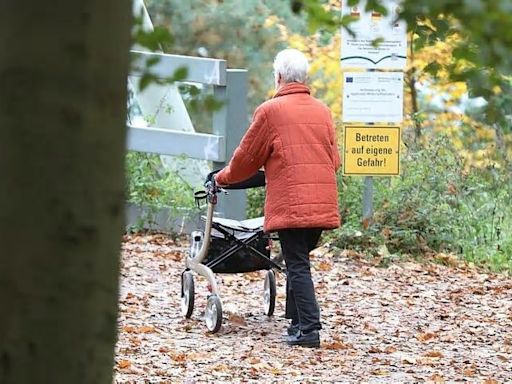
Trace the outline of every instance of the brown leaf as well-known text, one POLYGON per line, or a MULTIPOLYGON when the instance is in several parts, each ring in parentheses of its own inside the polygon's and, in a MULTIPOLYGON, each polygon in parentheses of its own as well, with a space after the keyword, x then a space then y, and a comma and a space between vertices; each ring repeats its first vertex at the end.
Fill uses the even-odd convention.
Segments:
POLYGON ((231 313, 230 315, 229 313, 228 319, 231 323, 242 326, 246 326, 247 324, 244 318, 240 315, 235 314, 231 313))
POLYGON ((385 239, 389 239, 390 238, 392 234, 392 230, 390 228, 386 227, 382 229, 381 234, 385 239))
POLYGON ((244 278, 250 281, 261 281, 262 279, 262 278, 259 272, 255 271, 257 272, 254 272, 244 273, 244 278))
POLYGON ((373 221, 374 220, 370 217, 369 217, 362 219, 362 225, 365 230, 369 228, 369 227, 373 221))
POLYGON ((460 263, 460 261, 457 257, 457 256, 451 253, 447 254, 443 253, 439 253, 434 256, 436 260, 448 266, 453 267, 458 267, 460 263))
POLYGON ((125 332, 130 333, 134 333, 135 331, 135 327, 131 326, 130 326, 126 325, 128 326, 123 326, 122 331, 125 332))
POLYGON ((131 336, 130 335, 129 340, 132 345, 132 346, 137 347, 141 345, 141 340, 136 336, 131 336))
POLYGON ((403 357, 402 358, 402 363, 407 364, 415 364, 417 363, 417 359, 413 357, 409 356, 405 356, 403 357))
POLYGON ((333 267, 333 265, 332 264, 328 262, 323 262, 323 261, 314 266, 316 270, 325 271, 330 271, 333 267))
POLYGON ((138 327, 132 326, 127 325, 122 328, 122 331, 128 333, 152 333, 156 331, 155 327, 151 326, 142 326, 138 327))
POLYGON ((178 362, 182 363, 186 361, 187 355, 184 353, 171 353, 170 355, 171 359, 177 362, 178 362))
POLYGON ((125 325, 122 329, 123 332, 130 333, 151 333, 155 332, 155 327, 145 325, 141 327, 135 327, 132 325, 125 325))
POLYGON ((326 349, 331 350, 335 350, 350 349, 352 346, 350 344, 346 344, 342 342, 338 341, 333 341, 335 342, 323 344, 323 348, 326 349))
POLYGON ((436 350, 432 350, 425 353, 424 356, 434 358, 441 358, 445 356, 442 353, 442 352, 436 350))
POLYGON ((384 351, 384 353, 389 354, 391 354, 397 351, 397 348, 392 346, 387 347, 384 351))
POLYGON ((446 383, 445 379, 440 375, 439 374, 435 374, 429 378, 429 382, 432 382, 434 384, 442 384, 446 383))
POLYGON ((427 332, 425 333, 424 333, 416 335, 416 337, 419 341, 424 342, 428 342, 438 337, 439 336, 435 333, 431 332, 427 332))
POLYGON ((256 357, 250 357, 252 358, 248 359, 248 363, 252 365, 258 364, 261 363, 261 359, 260 359, 256 357))
POLYGON ((363 326, 364 331, 367 333, 376 333, 377 331, 377 329, 372 325, 367 322, 365 322, 363 326))
POLYGON ((376 369, 371 372, 373 375, 380 376, 389 376, 390 372, 388 370, 381 368, 377 368, 379 369, 376 369))
POLYGON ((125 369, 131 366, 131 362, 127 360, 122 360, 118 362, 118 367, 121 369, 125 369))
POLYGON ((452 195, 456 195, 457 193, 457 189, 456 185, 450 182, 448 184, 447 190, 447 194, 452 195))

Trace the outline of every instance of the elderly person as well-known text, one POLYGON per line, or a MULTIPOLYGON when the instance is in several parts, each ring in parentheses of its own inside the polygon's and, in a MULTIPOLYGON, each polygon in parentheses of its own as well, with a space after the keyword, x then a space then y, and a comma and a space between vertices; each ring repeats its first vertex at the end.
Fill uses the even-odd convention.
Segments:
POLYGON ((334 126, 330 111, 324 104, 311 96, 309 87, 305 84, 308 68, 308 61, 302 53, 294 49, 285 49, 277 54, 273 66, 277 92, 273 98, 265 102, 256 109, 250 126, 227 166, 214 177, 218 185, 229 185, 249 178, 264 166, 267 186, 266 195, 264 228, 266 232, 278 232, 287 271, 287 292, 285 317, 291 320, 286 340, 289 345, 320 347, 319 331, 321 327, 319 307, 316 300, 310 265, 309 253, 316 245, 323 229, 332 229, 338 227, 340 222, 336 176, 340 163, 334 126))

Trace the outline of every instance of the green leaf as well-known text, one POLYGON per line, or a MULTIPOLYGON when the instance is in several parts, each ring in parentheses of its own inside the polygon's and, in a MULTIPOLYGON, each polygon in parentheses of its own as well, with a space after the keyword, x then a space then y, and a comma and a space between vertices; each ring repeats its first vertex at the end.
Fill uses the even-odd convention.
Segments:
POLYGON ((437 62, 430 62, 424 69, 424 71, 432 75, 433 76, 437 76, 438 71, 441 69, 441 65, 437 62))
POLYGON ((147 59, 145 65, 146 63, 146 67, 149 68, 155 66, 160 60, 161 59, 157 56, 155 56, 147 59))
POLYGON ((186 67, 178 67, 180 68, 176 69, 171 79, 172 82, 178 81, 182 81, 186 79, 188 74, 188 68, 186 67))
POLYGON ((152 83, 157 82, 158 80, 153 74, 149 73, 144 73, 141 78, 139 82, 139 90, 142 91, 148 86, 152 83))

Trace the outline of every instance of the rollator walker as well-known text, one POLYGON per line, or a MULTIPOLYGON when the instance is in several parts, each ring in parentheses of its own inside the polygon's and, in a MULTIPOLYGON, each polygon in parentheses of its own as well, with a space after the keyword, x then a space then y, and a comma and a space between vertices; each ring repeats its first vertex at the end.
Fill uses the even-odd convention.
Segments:
POLYGON ((190 250, 185 261, 185 270, 181 276, 181 311, 185 318, 191 318, 194 306, 194 272, 206 278, 210 293, 207 298, 207 303, 205 311, 205 320, 208 331, 212 333, 218 332, 222 323, 222 304, 218 287, 214 273, 242 273, 262 270, 266 270, 263 294, 263 305, 264 313, 268 316, 272 316, 275 308, 276 292, 276 280, 274 270, 283 272, 283 266, 277 262, 278 258, 271 259, 271 241, 276 239, 263 231, 263 225, 264 217, 240 221, 224 218, 213 217, 219 193, 227 193, 224 189, 245 189, 265 186, 265 177, 264 172, 260 171, 248 180, 222 188, 216 185, 214 175, 219 171, 214 171, 208 175, 204 191, 195 192, 195 198, 199 207, 203 201, 207 203, 204 231, 192 231, 190 242, 190 250))

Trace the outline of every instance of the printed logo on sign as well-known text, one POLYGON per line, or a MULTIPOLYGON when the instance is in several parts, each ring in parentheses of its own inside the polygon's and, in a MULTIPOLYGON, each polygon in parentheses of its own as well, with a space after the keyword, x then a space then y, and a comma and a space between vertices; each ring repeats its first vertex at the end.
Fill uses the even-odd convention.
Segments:
POLYGON ((346 82, 348 83, 352 83, 353 81, 353 77, 346 77, 346 82))

